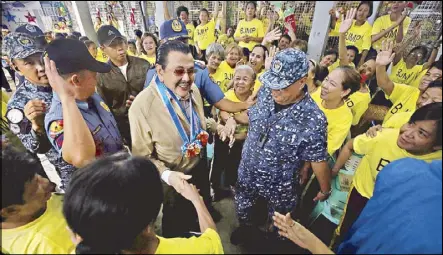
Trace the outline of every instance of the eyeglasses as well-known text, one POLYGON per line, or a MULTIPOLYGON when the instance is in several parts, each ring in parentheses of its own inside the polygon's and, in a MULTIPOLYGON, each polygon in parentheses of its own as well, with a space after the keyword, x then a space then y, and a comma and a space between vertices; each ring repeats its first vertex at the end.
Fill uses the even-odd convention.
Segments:
POLYGON ((173 72, 177 77, 183 77, 186 72, 189 76, 193 76, 197 71, 195 68, 191 68, 186 70, 186 69, 179 67, 180 68, 176 68, 173 72))

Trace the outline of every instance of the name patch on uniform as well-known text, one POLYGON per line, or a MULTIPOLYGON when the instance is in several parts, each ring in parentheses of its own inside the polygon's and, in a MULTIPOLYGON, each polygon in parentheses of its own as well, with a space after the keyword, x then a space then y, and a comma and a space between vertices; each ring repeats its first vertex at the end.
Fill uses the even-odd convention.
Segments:
POLYGON ((102 101, 101 100, 100 104, 106 111, 110 112, 110 110, 108 106, 102 101))
POLYGON ((102 126, 101 123, 100 125, 96 127, 94 131, 93 130, 92 134, 95 135, 101 130, 102 126))

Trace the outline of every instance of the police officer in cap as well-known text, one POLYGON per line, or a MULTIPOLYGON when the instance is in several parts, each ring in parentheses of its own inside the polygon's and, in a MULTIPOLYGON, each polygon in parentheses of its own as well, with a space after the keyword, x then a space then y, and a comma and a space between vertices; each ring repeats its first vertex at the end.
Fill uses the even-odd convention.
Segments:
MULTIPOLYGON (((49 85, 43 64, 41 61, 42 50, 37 47, 34 39, 28 34, 14 32, 9 34, 4 38, 2 51, 11 59, 11 64, 15 71, 25 78, 24 79, 21 87, 20 85, 9 101, 7 108, 6 117, 9 123, 9 128, 21 141, 26 149, 34 154, 41 154, 45 153, 49 161, 59 170, 64 167, 57 159, 57 151, 51 150, 51 146, 47 138, 44 127, 44 118, 51 105, 52 97, 52 89, 49 85)), ((43 172, 38 174, 46 176, 43 172)))
POLYGON ((49 82, 54 91, 51 109, 45 119, 45 127, 49 139, 53 147, 59 152, 62 159, 74 167, 67 172, 61 172, 62 188, 66 188, 72 173, 77 168, 81 168, 97 157, 123 150, 123 142, 115 120, 109 108, 95 90, 97 82, 97 73, 105 73, 111 70, 109 65, 95 60, 81 41, 70 39, 62 39, 51 42, 44 53, 44 62, 49 82))

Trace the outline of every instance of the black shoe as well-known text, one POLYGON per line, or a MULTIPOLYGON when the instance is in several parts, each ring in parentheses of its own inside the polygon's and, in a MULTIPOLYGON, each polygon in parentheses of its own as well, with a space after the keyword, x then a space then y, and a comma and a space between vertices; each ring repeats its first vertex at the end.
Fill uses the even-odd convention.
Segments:
POLYGON ((261 242, 261 241, 264 237, 263 233, 256 227, 250 226, 241 226, 237 228, 236 228, 231 235, 230 242, 231 240, 231 244, 236 245, 244 244, 251 245, 256 245, 261 242))

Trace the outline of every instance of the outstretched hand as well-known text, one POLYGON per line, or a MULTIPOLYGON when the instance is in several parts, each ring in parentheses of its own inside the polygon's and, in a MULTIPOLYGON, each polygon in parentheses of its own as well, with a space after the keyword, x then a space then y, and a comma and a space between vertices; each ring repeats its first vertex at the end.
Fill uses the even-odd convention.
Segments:
POLYGON ((393 53, 394 43, 395 42, 389 41, 391 42, 383 41, 381 46, 381 50, 379 50, 376 59, 376 64, 379 65, 386 66, 390 64, 393 60, 395 56, 395 53, 393 53))
POLYGON ((266 52, 265 54, 266 56, 265 65, 265 69, 268 70, 272 67, 271 66, 273 60, 275 56, 278 51, 276 47, 277 46, 273 46, 269 49, 269 53, 266 52))
POLYGON ((354 19, 356 15, 357 9, 355 8, 351 8, 351 9, 347 11, 346 15, 340 26, 339 31, 340 33, 344 33, 348 32, 351 27, 352 27, 354 19))

